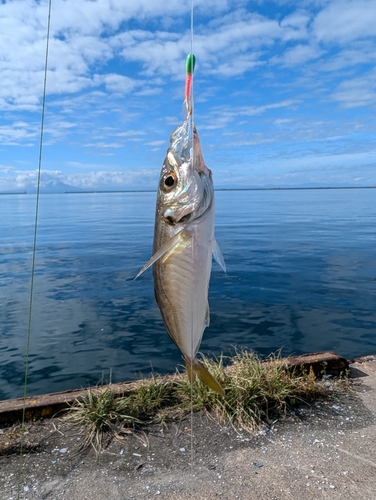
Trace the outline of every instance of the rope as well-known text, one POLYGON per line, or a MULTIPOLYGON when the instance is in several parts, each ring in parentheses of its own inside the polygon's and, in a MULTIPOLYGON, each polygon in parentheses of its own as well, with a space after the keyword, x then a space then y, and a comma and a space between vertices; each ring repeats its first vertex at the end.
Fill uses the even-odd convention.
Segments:
POLYGON ((20 456, 18 476, 18 485, 17 500, 19 500, 21 492, 21 481, 23 466, 23 455, 25 424, 25 420, 27 389, 29 365, 29 358, 31 334, 32 312, 35 270, 37 235, 40 190, 43 141, 45 109, 47 78, 48 56, 50 32, 51 4, 53 0, 49 0, 48 13, 46 43, 43 92, 40 137, 38 166, 37 187, 35 215, 33 245, 31 273, 30 292, 29 304, 27 338, 25 360, 25 369, 24 384, 23 405, 21 431, 20 450, 20 456))

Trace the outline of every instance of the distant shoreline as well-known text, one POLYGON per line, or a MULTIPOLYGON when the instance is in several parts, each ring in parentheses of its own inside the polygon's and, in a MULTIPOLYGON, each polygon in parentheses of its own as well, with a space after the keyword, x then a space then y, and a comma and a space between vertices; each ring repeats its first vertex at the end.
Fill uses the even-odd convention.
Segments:
MULTIPOLYGON (((245 188, 216 188, 215 191, 253 191, 288 190, 330 190, 353 189, 376 189, 376 186, 346 186, 332 187, 273 187, 265 188, 261 187, 245 188)), ((82 194, 105 193, 137 193, 156 192, 156 188, 152 190, 104 190, 82 191, 64 191, 63 195, 64 194, 82 194)))
MULTIPOLYGON (((239 188, 216 188, 215 191, 275 191, 298 190, 338 190, 371 189, 376 189, 376 185, 374 186, 333 186, 311 187, 261 187, 239 188)), ((149 189, 145 190, 87 190, 71 191, 43 192, 42 190, 41 194, 104 194, 127 193, 155 193, 157 189, 149 189)), ((21 192, 0 192, 0 195, 18 195, 37 194, 32 192, 23 191, 21 192)))
POLYGON ((25 191, 21 192, 0 192, 0 195, 23 195, 28 193, 25 191))

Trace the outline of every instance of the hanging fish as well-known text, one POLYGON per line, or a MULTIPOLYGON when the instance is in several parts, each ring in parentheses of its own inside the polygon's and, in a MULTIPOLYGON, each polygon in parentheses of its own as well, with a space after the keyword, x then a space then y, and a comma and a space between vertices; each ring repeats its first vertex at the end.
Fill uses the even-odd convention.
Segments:
POLYGON ((192 383, 196 376, 213 390, 223 395, 224 391, 208 371, 196 358, 204 330, 209 324, 208 290, 212 263, 212 254, 225 272, 225 264, 220 250, 214 238, 214 192, 211 172, 204 164, 199 138, 189 112, 186 120, 171 133, 170 144, 160 175, 157 200, 154 236, 153 255, 139 273, 137 277, 153 264, 153 271, 155 295, 167 332, 180 350, 185 361, 189 377, 192 383))

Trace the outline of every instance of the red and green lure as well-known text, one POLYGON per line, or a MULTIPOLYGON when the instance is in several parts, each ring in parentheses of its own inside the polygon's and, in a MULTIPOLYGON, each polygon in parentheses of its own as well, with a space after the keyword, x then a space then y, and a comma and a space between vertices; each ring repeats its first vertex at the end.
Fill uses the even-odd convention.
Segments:
POLYGON ((196 59, 194 55, 195 54, 190 53, 187 57, 186 62, 186 69, 185 92, 185 96, 184 100, 188 114, 192 114, 191 95, 191 91, 193 75, 196 59))

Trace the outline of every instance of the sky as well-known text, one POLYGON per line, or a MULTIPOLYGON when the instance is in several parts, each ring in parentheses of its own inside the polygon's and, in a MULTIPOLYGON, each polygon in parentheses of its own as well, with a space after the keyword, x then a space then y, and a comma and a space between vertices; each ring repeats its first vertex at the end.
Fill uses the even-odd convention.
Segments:
MULTIPOLYGON (((172 130, 182 122, 186 55, 193 49, 197 59, 194 80, 194 114, 206 164, 212 170, 215 186, 219 188, 376 185, 376 0, 302 0, 298 1, 193 0, 193 33, 191 29, 191 0, 52 0, 42 164, 42 186, 67 185, 77 189, 155 189, 172 130)), ((48 0, 0 0, 0 192, 32 189, 37 179, 48 12, 48 0)))

